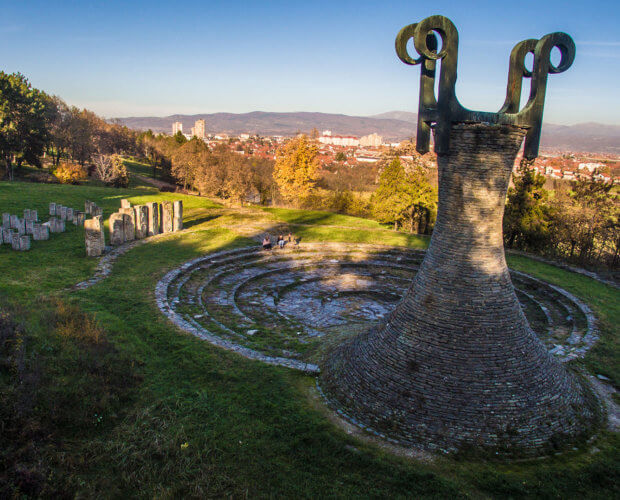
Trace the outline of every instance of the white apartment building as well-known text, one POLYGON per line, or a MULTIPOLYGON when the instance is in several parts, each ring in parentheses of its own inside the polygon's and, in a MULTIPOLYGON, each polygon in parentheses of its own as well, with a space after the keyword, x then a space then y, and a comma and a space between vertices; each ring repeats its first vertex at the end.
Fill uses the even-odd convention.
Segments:
POLYGON ((183 129, 182 124, 181 122, 174 122, 172 125, 172 135, 176 135, 179 132, 183 133, 183 129))

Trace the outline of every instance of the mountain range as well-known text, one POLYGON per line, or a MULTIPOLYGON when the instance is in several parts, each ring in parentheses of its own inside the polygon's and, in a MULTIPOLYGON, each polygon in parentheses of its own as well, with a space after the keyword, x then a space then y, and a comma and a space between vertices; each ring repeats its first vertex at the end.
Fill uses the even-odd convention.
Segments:
MULTIPOLYGON (((312 112, 268 112, 257 111, 248 113, 221 113, 186 115, 177 114, 164 117, 135 117, 119 118, 115 120, 133 129, 170 133, 173 122, 182 122, 184 131, 189 132, 195 121, 201 119, 205 120, 207 133, 227 133, 232 135, 243 133, 266 135, 292 135, 299 132, 308 132, 314 128, 320 130, 331 130, 333 134, 361 136, 376 132, 389 141, 400 141, 415 136, 417 113, 402 111, 392 111, 370 116, 352 116, 348 115, 312 112)), ((620 126, 588 122, 574 125, 544 124, 540 147, 548 150, 583 151, 620 154, 620 126)))

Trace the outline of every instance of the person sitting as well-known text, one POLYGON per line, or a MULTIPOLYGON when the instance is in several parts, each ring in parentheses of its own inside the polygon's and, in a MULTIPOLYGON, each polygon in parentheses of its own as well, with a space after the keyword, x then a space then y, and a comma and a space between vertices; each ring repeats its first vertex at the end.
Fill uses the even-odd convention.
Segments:
POLYGON ((263 240, 262 245, 264 250, 270 250, 272 247, 271 241, 269 235, 266 235, 264 239, 263 240))
POLYGON ((284 248, 285 244, 286 243, 284 238, 283 235, 279 235, 277 241, 278 245, 281 249, 284 248))
POLYGON ((287 237, 287 239, 288 243, 292 243, 293 241, 293 236, 291 232, 290 231, 287 237))

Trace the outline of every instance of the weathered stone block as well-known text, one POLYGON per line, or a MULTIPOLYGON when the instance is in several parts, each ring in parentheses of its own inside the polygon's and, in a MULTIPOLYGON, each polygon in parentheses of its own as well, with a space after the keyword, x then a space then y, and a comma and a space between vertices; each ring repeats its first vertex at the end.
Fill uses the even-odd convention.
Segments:
POLYGON ((84 221, 85 235, 85 244, 87 256, 93 257, 102 255, 105 248, 105 240, 103 222, 102 216, 97 216, 95 217, 84 221))
POLYGON ((85 215, 83 212, 79 211, 74 211, 73 218, 73 224, 79 227, 80 227, 84 226, 85 220, 85 215))
POLYGON ((49 240, 49 225, 43 224, 35 223, 33 227, 33 240, 38 241, 49 240))
POLYGON ((85 200, 84 205, 84 213, 90 215, 91 213, 93 202, 92 202, 89 200, 85 200))
POLYGON ((11 215, 8 213, 3 213, 2 216, 2 228, 10 228, 11 226, 11 215))
POLYGON ((124 227, 123 214, 119 213, 112 213, 109 219, 110 243, 114 246, 122 245, 125 241, 125 234, 124 227))
POLYGON ((133 208, 129 207, 130 208, 123 208, 119 209, 119 213, 126 215, 130 218, 130 223, 125 223, 125 241, 131 241, 135 239, 136 216, 135 212, 133 208))
POLYGON ((12 231, 11 234, 11 239, 12 249, 18 251, 20 250, 20 235, 16 231, 12 231))
POLYGON ((26 234, 26 221, 23 219, 19 219, 18 217, 18 221, 16 229, 20 235, 26 234))
POLYGON ((128 214, 123 213, 123 223, 124 235, 125 241, 131 241, 135 240, 135 218, 128 214))
POLYGON ((30 220, 31 220, 31 210, 29 209, 24 209, 23 212, 23 219, 27 221, 30 220))
POLYGON ((27 220, 25 220, 25 234, 32 235, 33 233, 34 221, 33 221, 29 219, 27 220))
POLYGON ((96 216, 103 216, 103 210, 102 208, 95 205, 94 204, 91 208, 91 215, 96 216))
POLYGON ((63 206, 59 206, 61 207, 57 207, 57 216, 59 213, 60 220, 64 221, 63 222, 67 220, 67 207, 63 206))
POLYGON ((19 239, 19 250, 22 251, 26 251, 30 250, 31 244, 30 236, 28 235, 21 235, 19 239))
POLYGON ((12 240, 11 233, 12 235, 12 230, 9 228, 4 228, 2 229, 3 239, 3 244, 11 244, 12 240))
POLYGON ((156 202, 152 202, 147 204, 148 214, 148 235, 151 236, 160 233, 159 220, 159 207, 156 202))
POLYGON ((135 235, 136 239, 142 239, 146 237, 148 233, 148 209, 146 205, 139 205, 133 207, 135 214, 135 235))
POLYGON ((179 231, 183 229, 183 202, 179 200, 173 202, 173 231, 179 231))
POLYGON ((49 215, 54 216, 56 215, 56 207, 57 207, 56 203, 52 202, 50 203, 49 204, 49 215))
POLYGON ((161 203, 161 232, 164 233, 173 232, 173 214, 174 212, 173 203, 169 201, 165 201, 161 203))
POLYGON ((131 203, 126 199, 121 199, 121 208, 129 208, 131 207, 131 203))
POLYGON ((10 228, 13 229, 17 229, 19 226, 19 217, 16 215, 10 215, 10 228))
POLYGON ((73 219, 74 212, 73 208, 69 207, 67 207, 66 214, 66 219, 64 220, 71 221, 72 223, 73 219))
POLYGON ((33 209, 30 212, 31 216, 31 220, 38 222, 38 211, 33 209))

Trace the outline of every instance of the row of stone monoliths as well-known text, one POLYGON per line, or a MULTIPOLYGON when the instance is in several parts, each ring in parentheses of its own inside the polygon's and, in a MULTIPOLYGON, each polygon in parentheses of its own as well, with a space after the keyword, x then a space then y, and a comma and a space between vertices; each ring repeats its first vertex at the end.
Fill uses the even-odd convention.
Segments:
MULTIPOLYGON (((174 232, 183 229, 183 206, 182 201, 165 201, 160 204, 153 202, 142 205, 132 206, 128 200, 122 199, 120 210, 109 217, 110 244, 114 246, 121 245, 126 242, 162 233, 174 232)), ((105 240, 102 216, 96 216, 85 221, 85 238, 86 252, 88 256, 101 256, 105 250, 105 240)))

